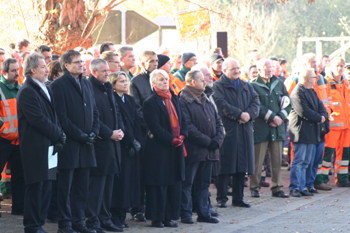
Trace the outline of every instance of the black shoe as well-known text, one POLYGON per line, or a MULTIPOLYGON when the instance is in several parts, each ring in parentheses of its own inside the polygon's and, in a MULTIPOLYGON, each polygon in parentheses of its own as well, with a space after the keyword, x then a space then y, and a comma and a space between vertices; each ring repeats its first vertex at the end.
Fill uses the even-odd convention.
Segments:
POLYGON ((164 226, 164 224, 160 221, 152 221, 151 225, 152 227, 163 228, 164 226))
POLYGON ((285 198, 289 198, 289 195, 285 194, 283 191, 279 191, 271 195, 274 197, 285 198))
POLYGON ((263 187, 268 187, 271 185, 269 183, 264 181, 260 181, 260 186, 263 187))
POLYGON ((220 202, 218 202, 218 207, 221 208, 226 208, 227 207, 226 203, 220 202))
POLYGON ((75 226, 71 227, 76 231, 80 233, 96 233, 96 231, 88 228, 87 229, 86 225, 80 225, 82 226, 74 227, 75 226))
POLYGON ((308 191, 310 193, 319 193, 314 187, 313 188, 309 188, 308 191))
POLYGON ((42 229, 39 230, 34 233, 48 233, 42 229))
POLYGON ((300 191, 300 194, 303 196, 314 196, 314 194, 313 193, 309 193, 307 190, 307 189, 300 191))
POLYGON ((199 217, 197 218, 197 222, 201 222, 212 223, 219 223, 219 219, 215 217, 210 217, 206 219, 203 219, 199 217))
POLYGON ((136 214, 133 216, 134 221, 142 222, 146 222, 146 219, 144 215, 142 215, 144 214, 140 212, 136 214))
POLYGON ((102 225, 101 224, 102 228, 103 228, 108 231, 115 232, 122 232, 124 231, 123 228, 118 227, 115 225, 111 223, 112 224, 102 225))
POLYGON ((211 207, 209 210, 209 211, 211 215, 211 216, 215 217, 219 217, 220 214, 212 209, 211 207))
POLYGON ((350 187, 350 182, 348 181, 344 181, 346 182, 337 182, 337 187, 350 187))
POLYGON ((106 232, 100 225, 96 225, 88 228, 94 230, 98 233, 106 233, 106 232))
POLYGON ((293 197, 301 197, 301 192, 300 194, 299 190, 290 190, 290 196, 293 197))
POLYGON ((68 226, 64 228, 60 228, 57 232, 58 233, 77 233, 77 232, 73 230, 71 226, 68 226))
POLYGON ((259 197, 260 197, 259 191, 257 190, 252 190, 251 192, 251 196, 254 197, 258 198, 259 197))
POLYGON ((192 217, 189 217, 185 218, 181 218, 181 222, 187 224, 193 224, 194 222, 193 218, 192 217))
POLYGON ((233 200, 232 202, 232 206, 241 207, 250 208, 251 206, 251 205, 243 200, 233 200))
POLYGON ((178 226, 178 224, 170 220, 165 220, 164 222, 163 220, 163 225, 166 227, 177 228, 178 226))

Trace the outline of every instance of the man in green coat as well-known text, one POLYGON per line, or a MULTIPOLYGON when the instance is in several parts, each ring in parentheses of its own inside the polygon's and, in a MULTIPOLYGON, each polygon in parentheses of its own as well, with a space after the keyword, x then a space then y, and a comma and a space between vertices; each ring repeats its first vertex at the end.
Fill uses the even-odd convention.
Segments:
POLYGON ((272 167, 271 172, 272 187, 271 190, 274 197, 289 198, 281 189, 283 185, 280 172, 282 156, 282 144, 285 139, 285 121, 291 109, 290 99, 287 91, 282 81, 272 74, 272 67, 270 61, 266 59, 262 59, 257 62, 258 76, 250 82, 259 96, 260 104, 260 108, 259 117, 255 119, 254 126, 254 138, 255 160, 255 173, 250 178, 250 185, 251 195, 254 197, 259 197, 261 173, 261 168, 264 161, 267 148, 268 148, 271 158, 271 163, 272 167))
POLYGON ((175 71, 174 76, 178 78, 183 82, 185 81, 185 77, 188 71, 190 71, 192 67, 199 63, 197 63, 197 58, 195 54, 190 52, 186 52, 182 54, 181 59, 181 63, 182 63, 180 68, 176 73, 175 71))

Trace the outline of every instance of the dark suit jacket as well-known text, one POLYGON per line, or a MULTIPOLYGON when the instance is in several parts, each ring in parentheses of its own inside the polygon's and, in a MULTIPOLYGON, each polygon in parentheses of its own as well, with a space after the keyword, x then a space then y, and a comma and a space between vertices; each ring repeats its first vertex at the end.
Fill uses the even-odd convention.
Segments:
POLYGON ((93 131, 97 136, 99 133, 99 115, 97 107, 96 107, 94 94, 91 82, 85 79, 80 76, 80 88, 73 75, 69 71, 65 71, 64 75, 52 82, 50 87, 53 93, 56 112, 61 125, 67 136, 65 147, 59 154, 58 168, 62 169, 83 168, 96 167, 96 159, 93 145, 82 144, 77 141, 81 134, 84 133, 89 134, 93 131))
POLYGON ((27 77, 26 81, 18 92, 17 99, 18 128, 19 132, 20 148, 24 171, 24 178, 27 185, 43 181, 56 179, 57 168, 48 169, 48 148, 56 142, 60 137, 61 133, 61 129, 58 123, 58 119, 54 108, 53 97, 50 91, 51 101, 48 98, 44 92, 37 83, 35 83, 31 77, 27 77))
MULTIPOLYGON (((145 145, 143 159, 143 173, 144 183, 147 185, 173 185, 175 181, 180 181, 184 180, 184 171, 185 166, 183 146, 175 147, 172 143, 174 136, 172 135, 169 115, 161 98, 155 93, 145 101, 143 105, 143 110, 144 118, 149 130, 145 145)), ((180 134, 183 135, 188 136, 187 123, 178 98, 171 90, 172 96, 171 102, 172 101, 178 117, 180 128, 180 134)))
POLYGON ((95 96, 95 100, 99 111, 100 127, 99 134, 94 145, 97 163, 97 167, 91 169, 90 174, 94 176, 98 175, 103 176, 101 175, 120 173, 121 171, 121 155, 120 142, 109 139, 113 135, 113 130, 124 129, 122 120, 120 114, 118 114, 116 106, 116 102, 112 90, 112 85, 108 82, 103 84, 90 74, 89 79, 92 83, 95 96))

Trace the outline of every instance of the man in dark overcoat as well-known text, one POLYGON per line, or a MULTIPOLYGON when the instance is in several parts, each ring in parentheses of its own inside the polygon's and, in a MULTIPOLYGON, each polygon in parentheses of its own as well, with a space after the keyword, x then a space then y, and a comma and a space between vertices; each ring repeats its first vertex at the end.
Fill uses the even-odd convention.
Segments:
POLYGON ((186 75, 186 85, 180 93, 180 101, 188 127, 188 138, 185 144, 187 153, 185 160, 185 179, 182 183, 181 210, 181 222, 193 224, 192 213, 192 201, 196 206, 198 217, 197 221, 201 222, 218 223, 220 220, 210 215, 210 205, 208 201, 209 193, 209 187, 211 182, 213 163, 219 160, 219 150, 224 138, 224 129, 220 118, 214 106, 204 92, 205 90, 205 81, 202 72, 198 70, 191 70, 186 75), (194 198, 192 198, 191 193, 192 188, 194 198))
POLYGON ((111 208, 114 175, 120 173, 121 160, 120 141, 123 137, 124 133, 120 127, 124 127, 120 116, 118 116, 115 99, 112 90, 112 86, 108 81, 109 67, 106 61, 98 58, 91 61, 90 66, 91 73, 88 80, 92 83, 96 104, 99 110, 100 128, 99 134, 94 143, 97 167, 91 168, 90 173, 89 195, 86 212, 87 219, 86 224, 90 229, 94 229, 98 232, 104 232, 103 228, 109 231, 122 231, 124 230, 114 225, 111 219, 110 207, 111 208))
POLYGON ((218 179, 217 190, 217 201, 219 207, 226 207, 227 197, 227 189, 230 176, 232 176, 232 206, 249 207, 251 206, 243 200, 243 193, 245 177, 245 173, 254 174, 254 149, 253 120, 259 115, 259 98, 251 85, 243 80, 239 79, 240 69, 238 61, 231 58, 224 60, 223 69, 225 75, 215 82, 213 87, 214 91, 214 98, 226 132, 223 144, 220 149, 220 168, 218 179))
POLYGON ((51 180, 56 180, 57 164, 57 150, 62 149, 65 141, 65 136, 58 123, 58 119, 55 111, 52 94, 47 88, 44 83, 47 79, 48 71, 44 58, 41 54, 33 53, 24 61, 24 69, 26 81, 18 93, 17 98, 18 122, 21 156, 23 161, 24 175, 26 187, 24 207, 24 214, 23 221, 26 233, 36 232, 37 233, 44 233, 42 226, 45 222, 49 206, 51 191, 51 180))
POLYGON ((67 135, 66 147, 59 153, 58 164, 59 175, 58 176, 58 185, 59 229, 58 233, 74 232, 75 231, 86 233, 95 232, 95 230, 88 229, 84 223, 86 205, 88 197, 89 177, 91 167, 96 167, 96 162, 94 146, 95 137, 99 134, 99 115, 95 100, 94 93, 91 82, 82 77, 84 63, 79 52, 72 50, 68 50, 61 58, 61 68, 65 74, 53 82, 50 87, 53 93, 56 112, 61 125, 64 131, 67 135))

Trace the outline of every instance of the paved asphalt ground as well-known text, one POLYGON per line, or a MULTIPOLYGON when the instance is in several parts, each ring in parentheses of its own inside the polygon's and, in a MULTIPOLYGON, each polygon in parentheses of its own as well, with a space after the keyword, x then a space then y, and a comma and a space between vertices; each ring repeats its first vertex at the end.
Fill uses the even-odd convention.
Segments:
MULTIPOLYGON (((157 233, 161 232, 170 233, 224 233, 228 232, 251 233, 307 233, 312 232, 317 233, 346 232, 350 232, 350 188, 337 188, 334 183, 334 174, 331 178, 330 185, 334 188, 330 191, 323 191, 310 198, 292 198, 284 199, 271 197, 271 193, 269 188, 262 188, 260 198, 251 198, 249 188, 245 188, 245 200, 251 204, 251 208, 241 208, 230 206, 226 208, 217 208, 215 199, 216 195, 216 189, 211 186, 211 197, 213 206, 220 214, 220 223, 216 224, 202 223, 197 223, 190 225, 183 224, 179 222, 179 227, 174 229, 168 228, 158 229, 150 227, 150 220, 146 223, 137 223, 131 220, 130 214, 127 217, 127 221, 130 225, 130 229, 125 229, 125 232, 136 233, 157 233)), ((0 223, 0 233, 17 233, 24 232, 22 222, 22 216, 14 216, 10 214, 11 204, 11 200, 5 200, 2 204, 0 223)), ((283 176, 284 186, 283 190, 288 194, 289 176, 289 172, 283 167, 282 178, 283 176)), ((47 222, 43 229, 50 233, 57 233, 57 224, 47 222)), ((193 215, 195 221, 197 216, 193 215)), ((270 182, 269 177, 266 181, 270 182)))

